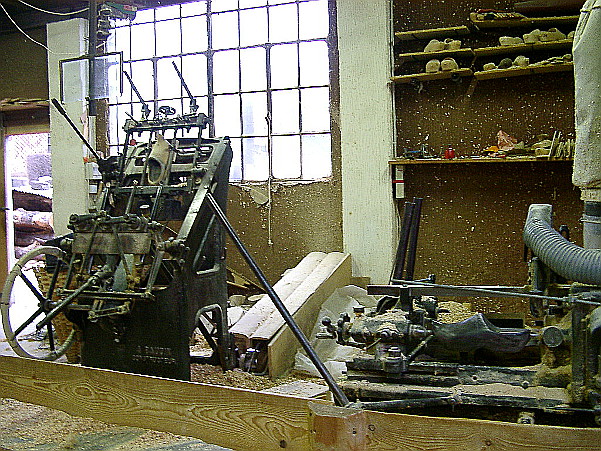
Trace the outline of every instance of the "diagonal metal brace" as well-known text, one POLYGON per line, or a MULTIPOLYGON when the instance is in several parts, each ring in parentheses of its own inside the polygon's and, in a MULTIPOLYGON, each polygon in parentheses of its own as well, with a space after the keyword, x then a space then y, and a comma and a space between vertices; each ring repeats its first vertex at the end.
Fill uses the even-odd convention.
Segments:
POLYGON ((303 332, 296 323, 284 304, 268 281, 260 268, 248 251, 238 236, 219 205, 210 192, 207 192, 205 198, 217 218, 227 232, 230 237, 272 301, 277 309, 300 343, 312 362, 326 382, 334 396, 337 405, 342 406, 346 406, 350 404, 349 400, 317 355, 307 338, 303 332))

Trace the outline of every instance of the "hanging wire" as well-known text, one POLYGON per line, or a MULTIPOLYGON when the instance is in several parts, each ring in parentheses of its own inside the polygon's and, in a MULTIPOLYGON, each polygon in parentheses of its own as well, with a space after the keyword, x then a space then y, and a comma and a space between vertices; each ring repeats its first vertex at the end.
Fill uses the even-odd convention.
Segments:
POLYGON ((57 12, 45 10, 36 6, 30 4, 22 0, 17 0, 18 2, 31 8, 47 14, 55 15, 60 16, 68 16, 81 13, 86 11, 90 8, 84 8, 80 10, 70 12, 66 13, 57 12))
POLYGON ((10 15, 7 11, 2 3, 0 3, 0 7, 4 12, 8 18, 10 20, 20 33, 24 35, 27 39, 36 44, 42 47, 49 53, 57 55, 74 55, 74 53, 67 53, 55 52, 50 49, 44 44, 36 40, 26 33, 15 21, 10 15))

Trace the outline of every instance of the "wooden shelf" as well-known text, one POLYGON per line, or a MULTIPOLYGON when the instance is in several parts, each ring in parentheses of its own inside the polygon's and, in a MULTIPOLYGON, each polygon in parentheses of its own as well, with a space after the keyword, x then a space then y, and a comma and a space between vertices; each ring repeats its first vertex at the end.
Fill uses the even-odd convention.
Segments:
POLYGON ((434 73, 420 73, 404 75, 394 76, 390 77, 390 80, 395 83, 406 84, 411 83, 415 81, 428 81, 437 80, 450 79, 457 76, 462 77, 472 76, 474 72, 470 69, 466 68, 460 68, 460 69, 449 71, 442 71, 434 73))
POLYGON ((477 13, 470 13, 470 21, 478 28, 503 28, 526 27, 532 26, 537 27, 570 25, 575 25, 579 19, 579 15, 571 16, 560 16, 544 17, 512 19, 483 20, 477 19, 477 13))
POLYGON ((495 69, 487 71, 479 71, 472 73, 477 80, 484 80, 513 77, 548 73, 572 71, 573 69, 573 63, 554 64, 535 66, 537 65, 532 65, 525 67, 514 67, 506 69, 495 69))
POLYGON ((462 48, 464 49, 452 50, 445 50, 434 52, 423 52, 403 53, 398 55, 398 60, 399 64, 409 61, 427 61, 435 58, 440 59, 447 57, 455 57, 474 56, 474 51, 470 48, 462 48))
POLYGON ((450 164, 493 163, 529 163, 552 162, 572 162, 572 159, 559 159, 544 157, 540 158, 532 157, 518 157, 496 158, 483 157, 481 158, 458 158, 449 160, 443 159, 395 159, 389 161, 389 165, 408 165, 431 164, 450 164))
POLYGON ((529 52, 558 50, 563 49, 571 49, 573 41, 570 39, 564 39, 564 40, 526 44, 519 44, 507 46, 484 47, 472 49, 476 57, 497 55, 506 54, 524 53, 529 52))
POLYGON ((395 37, 400 41, 423 40, 428 40, 443 37, 450 37, 467 35, 471 32, 467 26, 457 26, 455 27, 437 28, 420 30, 416 30, 400 32, 395 32, 395 37))

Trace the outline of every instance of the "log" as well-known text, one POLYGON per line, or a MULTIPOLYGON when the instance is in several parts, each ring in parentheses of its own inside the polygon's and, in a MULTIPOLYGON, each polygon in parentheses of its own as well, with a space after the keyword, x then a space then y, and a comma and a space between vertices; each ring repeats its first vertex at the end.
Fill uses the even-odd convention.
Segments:
MULTIPOLYGON (((275 307, 269 296, 265 294, 257 302, 245 315, 245 316, 229 330, 234 336, 237 344, 244 353, 250 345, 250 338, 260 325, 275 311, 275 307)), ((302 282, 327 255, 322 252, 311 252, 294 268, 287 271, 283 276, 273 287, 275 291, 282 300, 286 299, 302 282)))
POLYGON ((53 233, 52 213, 47 212, 29 211, 19 208, 13 211, 13 219, 15 230, 32 233, 53 233))
MULTIPOLYGON (((348 285, 352 274, 351 254, 333 253, 338 258, 338 262, 329 273, 320 273, 316 270, 315 277, 299 288, 297 292, 289 297, 291 304, 295 306, 293 316, 296 322, 306 336, 311 333, 317 320, 317 316, 324 301, 328 299, 336 289, 348 285), (320 279, 316 276, 321 276, 321 282, 315 283, 320 279)), ((278 329, 265 327, 257 333, 257 338, 260 333, 268 336, 274 329, 277 333, 268 341, 268 369, 270 377, 275 378, 282 376, 293 367, 296 352, 300 348, 300 344, 288 326, 284 325, 278 329)), ((271 320, 276 326, 275 319, 271 320)), ((259 340, 253 338, 253 342, 259 340)))

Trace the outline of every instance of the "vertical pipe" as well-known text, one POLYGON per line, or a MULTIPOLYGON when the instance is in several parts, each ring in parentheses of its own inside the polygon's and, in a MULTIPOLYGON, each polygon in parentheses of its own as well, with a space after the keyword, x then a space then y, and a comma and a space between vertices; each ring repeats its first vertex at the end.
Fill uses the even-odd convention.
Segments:
POLYGON ((405 202, 404 216, 398 245, 396 255, 392 280, 399 280, 403 279, 403 273, 406 256, 408 242, 409 240, 409 231, 412 220, 415 204, 411 202, 405 202))
POLYGON ((406 280, 414 280, 414 273, 416 257, 417 243, 418 238, 422 204, 423 198, 414 198, 413 200, 415 207, 411 223, 407 259, 406 280))

